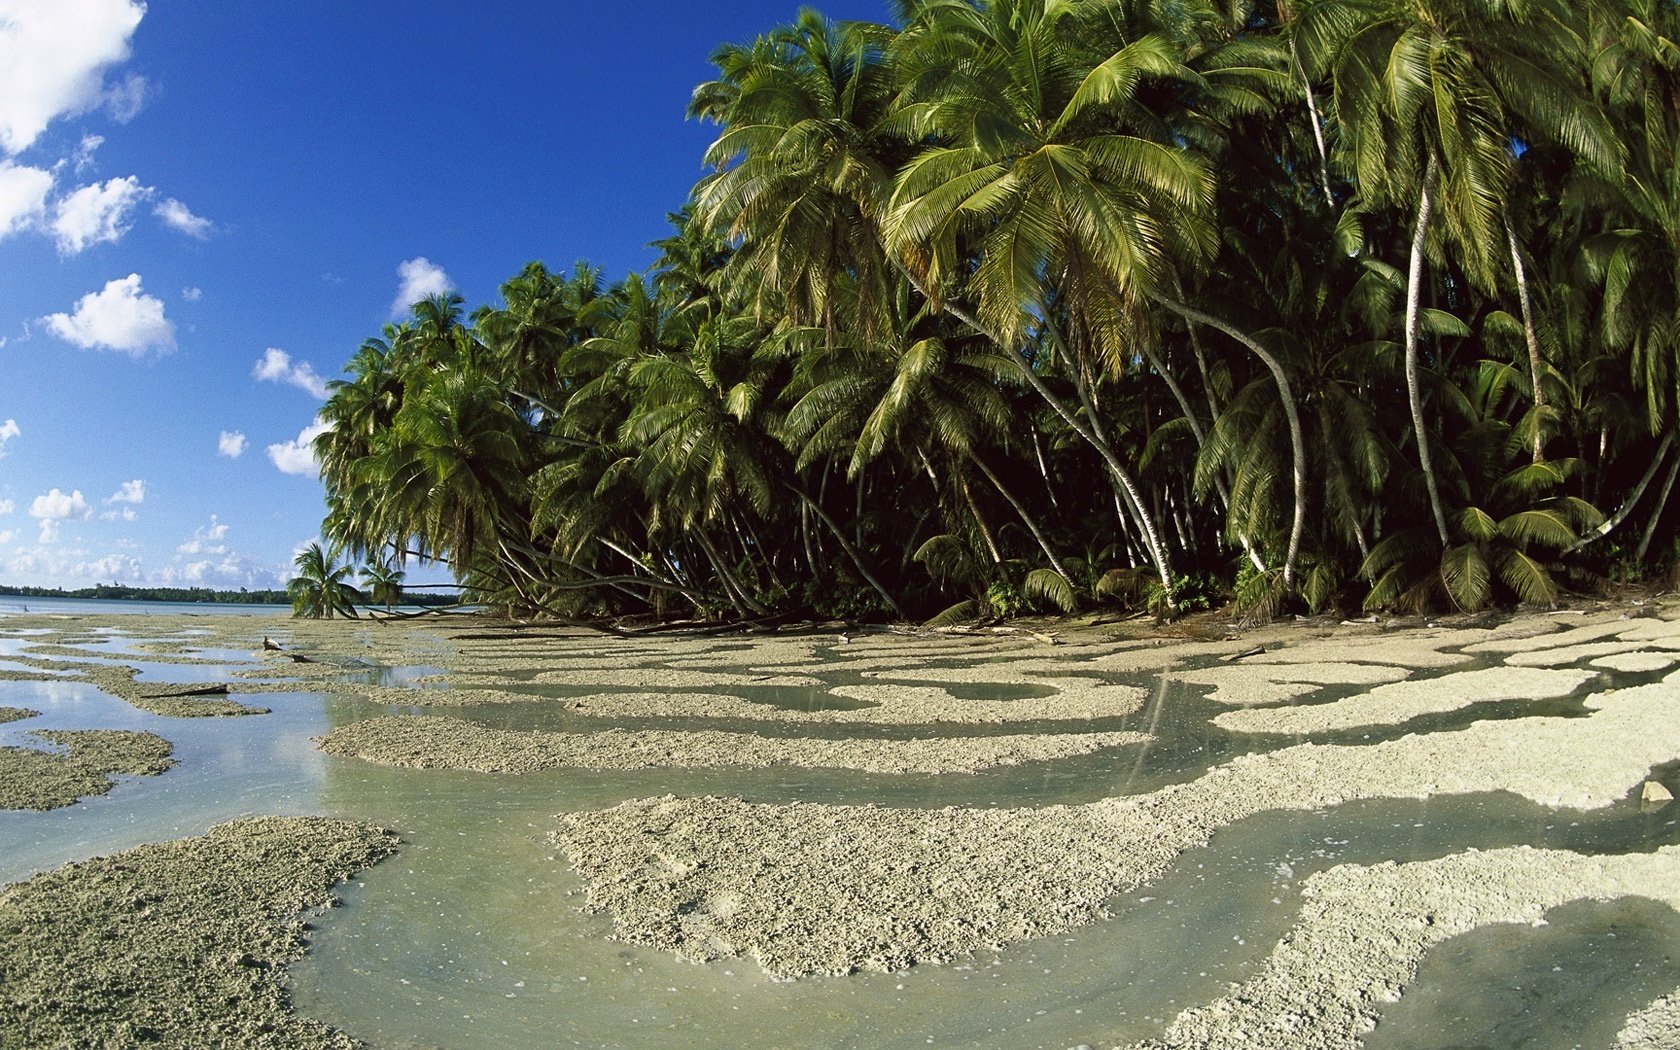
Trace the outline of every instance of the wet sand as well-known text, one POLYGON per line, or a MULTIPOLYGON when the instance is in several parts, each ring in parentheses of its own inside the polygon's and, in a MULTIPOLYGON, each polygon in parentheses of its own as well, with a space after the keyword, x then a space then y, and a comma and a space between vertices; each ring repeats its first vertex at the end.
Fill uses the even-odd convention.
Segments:
MULTIPOLYGON (((1622 606, 1583 614, 1406 626, 1318 621, 1181 641, 1093 629, 1067 632, 1055 648, 1021 636, 893 635, 623 639, 567 629, 514 634, 439 623, 386 626, 197 618, 192 636, 149 643, 136 659, 193 662, 192 647, 254 650, 272 633, 287 651, 263 654, 231 680, 234 693, 323 691, 436 713, 375 715, 348 722, 323 739, 325 750, 381 763, 514 774, 552 768, 611 769, 788 765, 870 771, 962 774, 1142 742, 1136 733, 1084 729, 1086 722, 1134 713, 1148 694, 1142 683, 1161 671, 1202 687, 1229 710, 1212 719, 1216 731, 1303 736, 1301 743, 1228 759, 1185 782, 1082 805, 928 809, 819 804, 772 805, 732 797, 642 798, 599 810, 558 814, 550 837, 581 878, 587 908, 610 915, 619 938, 698 961, 748 956, 777 978, 894 969, 972 956, 1100 920, 1112 895, 1149 884, 1236 822, 1269 811, 1321 811, 1357 799, 1415 799, 1502 791, 1563 812, 1634 805, 1651 770, 1680 760, 1680 606, 1622 606), (451 716, 447 707, 490 702, 551 704, 575 718, 600 718, 599 730, 494 729, 451 716), (794 712, 732 694, 741 687, 822 688, 851 705, 794 712), (833 739, 797 735, 799 725, 930 727, 921 739, 833 739), (778 722, 776 736, 703 727, 706 718, 778 722), (614 727, 613 719, 698 719, 693 728, 614 727), (1015 723, 1030 731, 966 738, 951 727, 1015 723), (1526 708, 1585 691, 1592 695, 1566 715, 1526 708), (1398 735, 1415 720, 1462 714, 1453 727, 1398 735), (963 690, 977 683, 1018 688, 1012 699, 983 699, 963 690), (374 664, 430 669, 404 681, 380 680, 374 664), (1375 742, 1354 743, 1333 734, 1396 726, 1375 742)), ((1228 996, 1185 1010, 1150 1046, 1352 1047, 1440 940, 1493 923, 1536 920, 1566 901, 1644 896, 1680 910, 1680 846, 1612 858, 1528 848, 1463 853, 1406 865, 1340 865, 1311 877, 1301 917, 1258 972, 1228 996)), ((79 666, 100 622, 81 637, 66 629, 5 659, 56 680, 89 681, 142 708, 168 687, 136 683, 131 667, 79 666)), ((1627 1018, 1623 1046, 1674 1046, 1680 990, 1627 1018)), ((134 1009, 157 1010, 152 989, 136 984, 134 1009)), ((311 1039, 335 1038, 293 1017, 311 1039)))
POLYGON ((0 889, 0 1043, 17 1047, 174 1045, 283 1048, 354 1047, 355 1040, 290 1012, 284 967, 305 951, 305 917, 332 904, 330 887, 396 850, 396 836, 371 826, 322 819, 272 817, 223 824, 202 836, 147 846, 61 868, 0 889))

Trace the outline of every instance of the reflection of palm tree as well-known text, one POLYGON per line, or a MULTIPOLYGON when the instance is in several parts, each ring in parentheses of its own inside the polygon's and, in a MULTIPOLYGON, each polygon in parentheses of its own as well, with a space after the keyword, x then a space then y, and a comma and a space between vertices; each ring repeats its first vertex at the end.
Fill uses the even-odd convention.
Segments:
POLYGON ((370 562, 361 569, 362 581, 371 603, 384 606, 387 612, 402 601, 403 581, 406 574, 391 563, 370 562))
POLYGON ((356 590, 346 582, 352 571, 351 565, 337 566, 318 543, 312 543, 293 559, 300 574, 289 582, 287 589, 292 599, 294 616, 330 619, 339 614, 353 618, 357 616, 353 603, 356 596, 356 590))

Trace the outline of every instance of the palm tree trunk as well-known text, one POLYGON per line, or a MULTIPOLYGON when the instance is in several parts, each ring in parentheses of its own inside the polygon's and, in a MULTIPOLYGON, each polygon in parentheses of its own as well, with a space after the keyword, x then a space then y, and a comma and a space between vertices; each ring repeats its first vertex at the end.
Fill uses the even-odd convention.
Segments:
POLYGON ((1545 394, 1542 376, 1542 355, 1535 327, 1530 292, 1525 268, 1514 228, 1511 223, 1508 208, 1501 212, 1514 271, 1530 366, 1533 405, 1535 413, 1532 455, 1532 462, 1536 464, 1543 462, 1545 394))
POLYGON ((1039 524, 1013 495, 994 471, 974 451, 968 450, 967 456, 1011 506, 1024 523, 1047 558, 1054 571, 1072 587, 1077 588, 1058 557, 1048 542, 1039 524))
POLYGON ((1293 584, 1294 570, 1305 525, 1308 481, 1304 434, 1297 405, 1286 373, 1277 357, 1251 336, 1220 319, 1184 304, 1162 297, 1158 301, 1187 321, 1201 323, 1220 330, 1246 347, 1261 359, 1273 376, 1287 419, 1291 442, 1294 504, 1292 525, 1283 570, 1283 580, 1286 586, 1293 584))
POLYGON ((1136 485, 1110 446, 1088 427, 1047 387, 1022 354, 996 335, 973 314, 952 301, 931 296, 917 278, 894 256, 893 263, 929 303, 938 303, 941 309, 1001 349, 1018 373, 1076 434, 1099 453, 1115 482, 1122 489, 1135 508, 1165 594, 1168 610, 1177 608, 1170 597, 1172 573, 1170 561, 1155 525, 1144 510, 1144 503, 1136 485))
POLYGON ((703 529, 691 530, 701 549, 712 565, 732 602, 743 615, 764 615, 769 611, 750 597, 743 586, 727 566, 724 559, 706 535, 703 529))
POLYGON ((1408 272, 1405 324, 1405 372, 1411 417, 1418 448, 1420 466, 1423 473, 1439 538, 1444 549, 1449 543, 1449 533, 1430 454, 1426 425, 1423 417, 1419 371, 1419 314, 1426 236, 1434 202, 1434 185, 1439 166, 1436 156, 1430 152, 1420 194, 1408 272))
POLYGON ((966 480, 958 474, 955 480, 981 535, 994 566, 1001 566, 1004 560, 996 540, 976 501, 966 480))
POLYGON ((1290 57, 1292 66, 1303 88, 1311 126, 1320 161, 1320 187, 1327 205, 1333 209, 1335 204, 1329 180, 1330 167, 1320 114, 1312 85, 1299 60, 1298 52, 1293 33, 1290 33, 1290 57))
POLYGON ((873 587, 899 619, 905 619, 903 612, 892 597, 864 564, 858 552, 847 539, 841 527, 803 490, 789 484, 785 486, 806 504, 829 529, 865 580, 873 587))
POLYGON ((1680 457, 1676 457, 1667 477, 1656 505, 1635 554, 1636 563, 1643 564, 1659 523, 1662 518, 1677 477, 1680 473, 1680 457))
POLYGON ((1675 440, 1675 432, 1671 430, 1658 447, 1647 470, 1619 509, 1596 529, 1563 551, 1564 555, 1571 554, 1606 536, 1624 521, 1641 498, 1663 462, 1675 440))

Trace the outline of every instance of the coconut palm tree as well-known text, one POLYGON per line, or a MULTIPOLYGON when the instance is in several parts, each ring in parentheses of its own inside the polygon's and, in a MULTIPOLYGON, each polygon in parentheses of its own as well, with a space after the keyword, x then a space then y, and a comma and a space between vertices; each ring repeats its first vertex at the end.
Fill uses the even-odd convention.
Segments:
POLYGON ((299 617, 332 619, 335 615, 357 618, 354 602, 358 596, 354 587, 347 582, 354 570, 350 564, 338 565, 335 558, 328 555, 319 543, 311 543, 296 555, 294 564, 300 574, 289 581, 287 589, 292 599, 293 615, 299 617))
POLYGON ((383 606, 388 612, 402 601, 405 572, 392 563, 374 561, 364 565, 361 570, 362 584, 371 603, 383 606))

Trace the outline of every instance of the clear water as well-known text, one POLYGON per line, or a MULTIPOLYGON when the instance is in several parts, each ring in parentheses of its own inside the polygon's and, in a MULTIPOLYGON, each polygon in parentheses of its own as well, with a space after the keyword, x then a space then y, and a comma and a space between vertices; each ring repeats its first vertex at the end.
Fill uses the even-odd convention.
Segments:
MULTIPOLYGON (((440 712, 494 725, 587 731, 623 724, 870 736, 1127 729, 1151 733, 1150 743, 977 775, 895 777, 784 769, 601 773, 563 770, 517 777, 386 768, 321 754, 310 741, 335 726, 387 711, 355 698, 302 692, 262 695, 271 716, 176 720, 145 714, 80 683, 0 682, 0 704, 42 710, 42 717, 0 726, 0 743, 24 742, 32 728, 145 728, 174 741, 180 766, 160 778, 127 778, 109 794, 46 814, 0 813, 0 881, 145 842, 194 834, 221 820, 262 813, 312 813, 375 820, 402 833, 403 850, 343 889, 345 906, 316 919, 310 956, 290 970, 298 1008, 380 1047, 1064 1047, 1108 1045, 1157 1035, 1179 1010, 1209 1001, 1252 974, 1297 918, 1302 879, 1334 864, 1414 860, 1521 843, 1597 852, 1644 850, 1680 839, 1680 807, 1645 813, 1631 800, 1597 812, 1552 811, 1504 794, 1347 804, 1324 812, 1265 813, 1223 830, 1151 884, 1112 902, 1109 920, 982 957, 895 973, 772 982, 747 958, 698 966, 612 940, 611 916, 580 913, 581 889, 565 861, 545 841, 559 814, 664 793, 917 807, 1076 804, 1190 779, 1237 754, 1296 742, 1228 734, 1207 725, 1218 707, 1163 679, 1138 713, 1088 724, 913 727, 585 718, 540 700, 440 712)), ((1673 961, 1680 917, 1659 906, 1626 902, 1557 908, 1549 928, 1488 928, 1448 942, 1427 959, 1414 992, 1385 1012, 1370 1046, 1601 1046, 1629 1011, 1680 985, 1673 961)), ((1485 705, 1398 728, 1340 734, 1351 744, 1537 710, 1516 705, 1485 705)), ((210 681, 223 667, 125 659, 147 681, 210 681)), ((766 687, 748 698, 787 707, 826 703, 824 688, 766 687)), ((437 668, 370 669, 370 682, 408 682, 437 668)), ((1026 692, 965 687, 974 698, 1023 698, 1026 692)), ((1543 705, 1547 713, 1579 713, 1578 698, 1543 705)), ((1666 768, 1658 778, 1680 790, 1680 770, 1666 768)))

